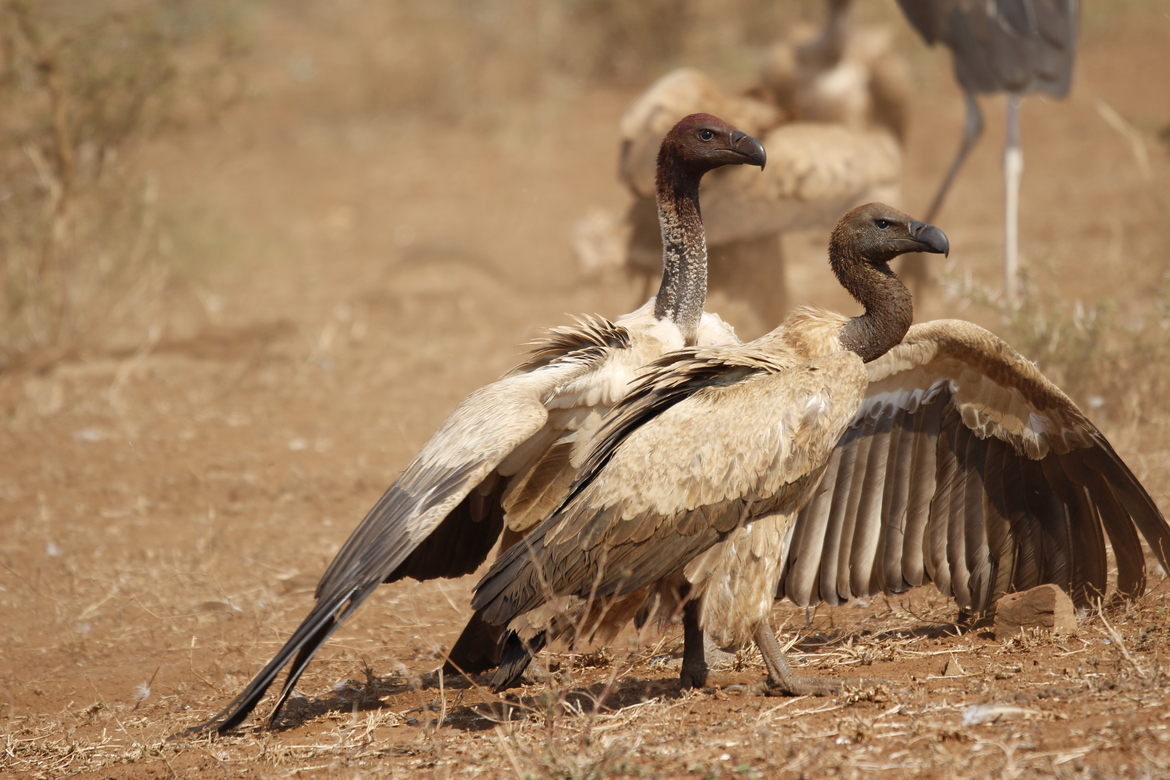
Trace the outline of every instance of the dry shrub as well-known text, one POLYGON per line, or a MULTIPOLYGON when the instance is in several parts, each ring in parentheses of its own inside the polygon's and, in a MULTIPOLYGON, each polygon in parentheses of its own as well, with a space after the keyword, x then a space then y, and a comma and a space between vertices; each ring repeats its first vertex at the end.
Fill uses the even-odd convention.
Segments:
POLYGON ((1115 422, 1132 422, 1149 416, 1149 399, 1165 397, 1170 389, 1170 373, 1165 370, 1170 354, 1170 310, 1164 297, 1151 305, 1122 312, 1114 301, 1105 297, 1089 307, 1078 301, 1071 305, 1066 301, 1045 300, 1019 309, 1010 320, 1008 332, 1012 342, 1064 390, 1090 409, 1106 405, 1115 422))
POLYGON ((211 85, 233 50, 227 45, 218 48, 214 66, 185 67, 179 60, 217 28, 221 21, 185 16, 178 5, 4 1, 0 11, 0 147, 0 371, 50 346, 57 354, 99 342, 104 335, 133 321, 144 303, 166 285, 170 271, 159 249, 155 183, 125 162, 136 144, 173 125, 175 93, 201 94, 206 105, 220 102, 211 85))
POLYGON ((1167 424, 1166 416, 1149 400, 1166 397, 1170 390, 1170 290, 1164 286, 1152 302, 1132 304, 1123 309, 1116 301, 1105 296, 1090 304, 1077 300, 1072 302, 1042 288, 1030 290, 1018 308, 1007 305, 990 289, 969 278, 952 284, 952 291, 966 302, 997 311, 1005 324, 996 331, 1021 354, 1033 361, 1042 372, 1086 411, 1095 421, 1113 426, 1143 423, 1167 424))

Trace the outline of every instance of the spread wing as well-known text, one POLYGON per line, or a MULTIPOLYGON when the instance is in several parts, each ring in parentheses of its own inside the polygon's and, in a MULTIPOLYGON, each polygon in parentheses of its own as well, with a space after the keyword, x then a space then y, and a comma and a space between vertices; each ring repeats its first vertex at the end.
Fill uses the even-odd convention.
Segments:
POLYGON ((507 520, 523 527, 556 490, 554 483, 565 482, 555 500, 558 504, 571 481, 567 453, 576 430, 597 406, 612 404, 611 394, 627 380, 605 375, 606 357, 631 344, 628 330, 603 320, 586 320, 573 327, 555 330, 538 348, 531 359, 500 380, 472 393, 463 400, 357 527, 328 568, 317 587, 316 604, 280 651, 232 703, 198 730, 228 731, 243 720, 262 698, 283 667, 292 660, 290 671, 273 711, 274 718, 317 650, 381 583, 408 576, 423 579, 458 576, 474 571, 486 558, 507 520))
POLYGON ((1082 412, 1029 362, 993 334, 969 323, 945 320, 914 326, 900 345, 867 366, 872 381, 860 409, 834 450, 822 482, 794 525, 777 594, 804 606, 822 601, 832 604, 878 592, 895 593, 931 581, 965 608, 983 612, 1005 593, 1051 582, 1065 588, 1080 605, 1104 595, 1109 586, 1107 542, 1111 545, 1117 571, 1112 587, 1117 594, 1134 597, 1145 589, 1145 560, 1138 534, 1144 538, 1165 570, 1170 549, 1170 528, 1153 500, 1104 437, 1082 412))
POLYGON ((757 514, 800 502, 860 401, 867 379, 859 357, 845 352, 797 365, 776 363, 768 356, 741 349, 700 353, 653 374, 617 408, 601 431, 567 504, 501 557, 480 583, 472 605, 491 623, 501 626, 555 596, 600 597, 624 595, 668 575, 757 514))

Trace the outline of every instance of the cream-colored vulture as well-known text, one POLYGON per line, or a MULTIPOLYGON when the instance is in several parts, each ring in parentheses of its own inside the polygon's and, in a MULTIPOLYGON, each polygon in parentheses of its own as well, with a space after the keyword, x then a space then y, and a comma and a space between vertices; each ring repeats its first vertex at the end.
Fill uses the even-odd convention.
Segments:
MULTIPOLYGON (((1146 573, 1143 537, 1164 570, 1170 570, 1170 527, 1156 504, 1098 429, 1065 394, 1005 342, 979 326, 958 320, 941 320, 912 326, 900 344, 866 365, 868 383, 862 403, 831 454, 821 482, 795 517, 779 513, 756 521, 691 564, 724 585, 717 590, 708 589, 698 621, 704 627, 732 625, 754 615, 761 582, 780 573, 775 595, 804 606, 900 592, 931 581, 969 613, 986 613, 1002 595, 1048 583, 1059 585, 1082 607, 1115 596, 1133 598, 1145 592, 1146 573)), ((798 676, 766 653, 772 690, 800 694, 822 694, 839 689, 841 681, 798 676)), ((773 645, 772 657, 780 653, 774 637, 761 629, 756 643, 773 645)), ((737 639, 726 631, 713 637, 717 643, 737 639)))
POLYGON ((842 213, 861 202, 900 200, 901 143, 907 94, 904 62, 889 49, 887 32, 868 29, 853 31, 844 19, 848 9, 830 2, 832 13, 818 42, 829 41, 836 53, 830 56, 808 40, 779 44, 771 51, 763 69, 763 86, 746 95, 727 95, 709 78, 695 69, 678 69, 659 80, 632 104, 619 123, 622 146, 619 174, 635 197, 625 216, 629 238, 625 256, 626 268, 649 283, 657 273, 660 252, 653 189, 654 149, 674 118, 695 111, 725 112, 744 128, 759 135, 769 150, 769 166, 762 177, 744 177, 729 169, 715 173, 703 182, 703 211, 711 257, 709 286, 748 303, 763 323, 775 323, 790 311, 780 236, 795 229, 831 228, 842 213), (779 63, 786 51, 793 62, 787 72, 779 63))
MULTIPOLYGON (((599 430, 567 502, 497 561, 478 586, 473 605, 486 623, 508 627, 503 663, 492 684, 511 685, 547 636, 576 631, 612 633, 639 610, 655 610, 661 619, 685 610, 699 618, 697 627, 738 644, 756 638, 769 666, 769 682, 788 690, 802 683, 787 668, 768 623, 786 523, 770 522, 768 534, 775 549, 752 560, 736 547, 745 528, 789 517, 807 501, 843 432, 862 403, 868 379, 864 363, 879 357, 899 342, 913 320, 909 293, 888 268, 890 260, 908 251, 947 252, 948 244, 942 232, 878 203, 847 213, 833 233, 829 253, 835 275, 866 311, 854 318, 802 307, 776 330, 748 344, 683 350, 659 359, 654 370, 612 412, 599 430), (726 602, 731 609, 709 609, 710 604, 726 602), (740 558, 747 560, 750 570, 739 571, 740 558)), ((701 645, 688 630, 683 663, 683 685, 703 684, 706 674, 701 645)))
POLYGON ((658 294, 639 310, 611 322, 595 317, 553 331, 536 345, 531 358, 496 382, 478 390, 462 401, 350 536, 324 574, 316 590, 316 605, 275 657, 226 709, 198 729, 223 732, 244 721, 286 664, 293 664, 269 720, 274 719, 316 651, 380 584, 408 577, 423 579, 461 576, 477 569, 505 530, 514 540, 557 506, 576 472, 570 454, 578 431, 591 425, 624 395, 644 365, 670 350, 702 344, 739 343, 734 334, 717 316, 705 313, 706 251, 699 209, 699 181, 706 172, 724 165, 764 166, 765 152, 759 141, 713 116, 697 113, 678 122, 660 145, 657 188, 664 243, 662 284, 658 294))

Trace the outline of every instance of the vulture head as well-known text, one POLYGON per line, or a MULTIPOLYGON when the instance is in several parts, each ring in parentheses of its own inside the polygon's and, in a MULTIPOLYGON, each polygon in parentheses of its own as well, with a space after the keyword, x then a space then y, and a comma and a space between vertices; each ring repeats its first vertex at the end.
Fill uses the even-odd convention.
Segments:
POLYGON ((881 267, 902 254, 920 252, 949 255, 949 242, 945 234, 937 227, 913 219, 905 213, 881 203, 868 203, 847 213, 839 222, 830 239, 830 258, 850 259, 881 267))
POLYGON ((760 141, 710 114, 697 113, 684 117, 668 133, 661 143, 658 160, 659 189, 672 178, 676 183, 680 180, 695 181, 708 171, 727 165, 749 164, 764 168, 767 153, 760 141))
POLYGON ((899 255, 917 252, 949 254, 949 242, 944 233, 936 227, 913 219, 899 210, 880 203, 870 203, 854 209, 842 217, 831 236, 829 250, 830 265, 839 282, 854 298, 865 306, 865 314, 851 319, 843 328, 840 337, 842 345, 860 355, 866 362, 876 359, 901 341, 912 323, 913 311, 910 293, 889 267, 889 262, 899 255))

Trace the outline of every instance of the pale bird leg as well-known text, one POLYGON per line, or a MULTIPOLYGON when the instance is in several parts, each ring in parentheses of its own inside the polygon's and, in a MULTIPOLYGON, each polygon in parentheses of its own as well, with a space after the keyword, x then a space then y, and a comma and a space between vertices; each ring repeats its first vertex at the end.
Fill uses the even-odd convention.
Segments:
POLYGON ((1023 164, 1023 157, 1019 142, 1019 97, 1017 93, 1008 93, 1007 130, 1003 162, 1005 186, 1005 297, 1009 305, 1014 306, 1018 303, 1019 291, 1018 222, 1020 187, 1023 164))

